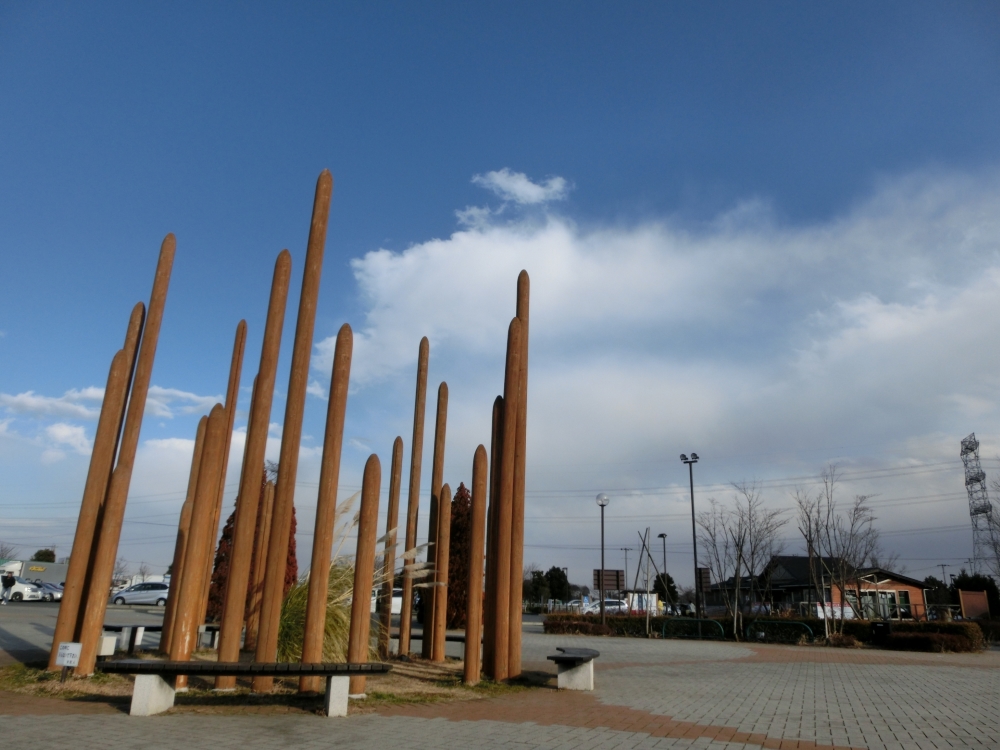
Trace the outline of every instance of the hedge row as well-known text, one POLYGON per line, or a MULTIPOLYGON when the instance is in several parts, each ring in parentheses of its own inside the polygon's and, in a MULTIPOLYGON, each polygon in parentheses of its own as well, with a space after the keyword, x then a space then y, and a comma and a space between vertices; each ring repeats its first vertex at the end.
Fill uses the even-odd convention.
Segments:
MULTIPOLYGON (((950 622, 905 622, 892 621, 892 634, 886 647, 906 650, 951 651, 976 651, 985 648, 986 640, 979 623, 972 621, 950 622)), ((601 625, 599 615, 560 613, 548 615, 544 622, 544 632, 556 634, 585 634, 642 637, 646 636, 646 620, 644 616, 606 616, 606 626, 601 625)), ((753 640, 759 639, 768 642, 798 643, 807 637, 802 625, 811 628, 815 640, 824 637, 824 620, 817 618, 804 618, 759 621, 746 619, 753 640)), ((666 629, 666 637, 697 637, 697 620, 680 617, 652 617, 650 622, 651 632, 658 635, 666 629)), ((871 621, 847 620, 843 622, 843 635, 854 639, 863 644, 871 644, 873 640, 871 621)), ((731 619, 717 619, 726 639, 734 640, 731 619)), ((714 626, 703 625, 702 632, 705 637, 713 637, 708 633, 714 626)), ((744 640, 744 634, 740 633, 740 640, 744 640)))

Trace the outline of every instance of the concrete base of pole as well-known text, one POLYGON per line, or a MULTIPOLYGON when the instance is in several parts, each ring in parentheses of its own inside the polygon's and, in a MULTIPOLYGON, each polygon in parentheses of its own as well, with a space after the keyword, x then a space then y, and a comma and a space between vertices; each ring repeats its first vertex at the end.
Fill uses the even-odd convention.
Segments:
POLYGON ((326 689, 324 703, 324 714, 329 717, 342 717, 347 715, 349 696, 349 676, 328 676, 326 680, 326 689))
POLYGON ((133 691, 130 712, 130 716, 148 716, 162 713, 172 708, 174 704, 175 692, 172 680, 169 681, 158 675, 136 675, 133 691))

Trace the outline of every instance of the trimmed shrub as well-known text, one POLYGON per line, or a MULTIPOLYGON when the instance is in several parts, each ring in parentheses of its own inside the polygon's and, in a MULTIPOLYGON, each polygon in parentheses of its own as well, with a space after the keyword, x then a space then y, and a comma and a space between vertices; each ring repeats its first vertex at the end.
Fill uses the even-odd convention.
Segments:
POLYGON ((885 642, 885 648, 896 650, 919 651, 942 653, 943 652, 968 652, 978 650, 970 639, 964 636, 949 634, 929 632, 902 632, 891 634, 885 642))
POLYGON ((848 635, 832 634, 828 640, 828 644, 833 647, 842 648, 860 648, 862 644, 853 636, 848 635))
POLYGON ((561 618, 550 622, 547 618, 544 624, 544 632, 548 634, 596 635, 608 636, 612 634, 611 628, 598 622, 564 619, 561 618))

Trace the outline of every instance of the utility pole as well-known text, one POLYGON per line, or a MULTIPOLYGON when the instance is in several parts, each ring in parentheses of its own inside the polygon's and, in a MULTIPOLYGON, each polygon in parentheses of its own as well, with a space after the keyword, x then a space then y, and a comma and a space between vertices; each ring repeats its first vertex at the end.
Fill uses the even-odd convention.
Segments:
POLYGON ((631 616, 631 600, 629 599, 627 587, 628 573, 628 552, 632 550, 632 548, 626 548, 620 548, 620 550, 625 552, 625 581, 626 589, 625 593, 626 597, 626 601, 628 605, 628 615, 631 616))
POLYGON ((667 533, 661 533, 657 536, 662 540, 663 546, 663 566, 662 579, 664 594, 664 599, 667 604, 673 604, 670 600, 667 579, 666 552, 666 547, 667 533))

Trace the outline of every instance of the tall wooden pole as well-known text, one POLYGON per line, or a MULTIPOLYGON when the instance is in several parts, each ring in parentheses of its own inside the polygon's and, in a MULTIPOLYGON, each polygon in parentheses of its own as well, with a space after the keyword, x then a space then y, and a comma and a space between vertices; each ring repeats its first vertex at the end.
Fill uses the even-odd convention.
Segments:
POLYGON ((254 550, 254 564, 252 572, 252 585, 248 610, 244 650, 254 650, 256 646, 260 615, 260 610, 267 553, 267 548, 270 536, 270 525, 275 487, 273 482, 267 481, 261 491, 262 497, 258 507, 259 519, 254 550))
MULTIPOLYGON (((300 297, 284 420, 278 478, 276 487, 256 653, 256 661, 271 662, 276 658, 278 629, 282 601, 303 418, 316 311, 333 183, 330 171, 324 170, 317 181, 300 297)), ((258 692, 269 692, 273 687, 273 677, 255 677, 252 688, 258 692)))
POLYGON ((522 270, 518 276, 516 312, 521 327, 518 379, 517 416, 514 453, 510 559, 511 563, 510 583, 511 587, 509 617, 508 654, 508 679, 521 675, 522 594, 525 498, 526 438, 530 280, 526 271, 522 270))
MULTIPOLYGON (((439 522, 438 516, 440 492, 443 480, 443 470, 447 416, 448 388, 446 383, 442 382, 439 387, 438 394, 431 484, 428 541, 428 561, 436 562, 439 522)), ((424 588, 426 595, 425 599, 422 644, 422 658, 431 659, 433 654, 434 621, 436 610, 435 604, 437 587, 424 588)), ((436 574, 431 580, 436 580, 436 574)))
POLYGON ((214 563, 215 553, 223 504, 225 484, 233 429, 236 411, 246 336, 246 321, 241 319, 237 326, 232 354, 225 406, 227 421, 219 485, 213 513, 213 523, 207 557, 207 573, 204 578, 204 585, 199 612, 203 622, 206 616, 208 600, 214 563))
MULTIPOLYGON (((353 335, 349 325, 344 324, 339 331, 335 345, 325 434, 323 448, 306 609, 301 663, 319 663, 323 661, 323 644, 325 632, 330 567, 345 419, 353 344, 353 335)), ((302 676, 300 680, 300 692, 318 692, 323 683, 322 677, 302 676)))
MULTIPOLYGON (((368 661, 371 614, 370 603, 373 582, 377 527, 378 506, 381 481, 381 468, 377 455, 372 454, 367 461, 364 469, 359 519, 347 660, 350 663, 364 663, 368 661)), ((365 675, 351 675, 348 694, 360 697, 365 694, 365 675)))
POLYGON ((175 592, 178 600, 174 628, 169 655, 172 661, 187 661, 195 647, 201 619, 199 609, 207 567, 205 559, 210 548, 211 528, 218 485, 223 463, 222 456, 225 444, 225 432, 228 422, 226 411, 221 404, 216 404, 209 414, 203 445, 203 452, 192 511, 187 559, 179 591, 175 592))
POLYGON ((388 660, 390 653, 390 635, 394 582, 395 552, 397 533, 403 448, 403 439, 398 435, 393 444, 384 551, 383 556, 383 578, 380 615, 379 646, 379 655, 382 660, 388 660))
POLYGON ((181 511, 171 570, 170 592, 165 609, 159 649, 162 653, 169 654, 177 612, 177 595, 180 591, 190 535, 190 526, 201 461, 203 453, 204 437, 209 417, 203 416, 198 423, 186 496, 181 511))
POLYGON ((496 592, 494 616, 494 660, 493 677, 498 681, 507 679, 508 675, 510 609, 520 605, 519 589, 516 601, 511 601, 512 583, 510 579, 510 548, 511 534, 516 426, 518 407, 520 344, 520 321, 515 317, 509 325, 504 392, 504 410, 503 441, 499 471, 500 486, 496 538, 496 592))
MULTIPOLYGON (((243 626, 251 562, 254 553, 255 531, 264 526, 258 525, 259 501, 262 494, 261 479, 264 468, 265 453, 291 270, 291 254, 283 249, 275 261, 258 371, 252 397, 238 498, 229 575, 225 594, 219 644, 219 659, 223 661, 238 661, 240 633, 243 626)), ((216 679, 216 689, 235 689, 235 677, 221 676, 216 679)), ((256 644, 256 616, 253 630, 247 623, 245 647, 256 644)), ((256 567, 260 574, 259 584, 263 581, 264 560, 258 555, 256 567)), ((259 603, 259 593, 255 585, 254 596, 259 603)), ((259 539, 257 552, 261 552, 259 539)))
MULTIPOLYGON (((426 403, 427 372, 429 355, 429 343, 427 338, 423 337, 419 344, 411 456, 404 552, 411 552, 416 546, 420 486, 426 403)), ((403 580, 403 593, 400 619, 398 652, 402 655, 408 655, 410 651, 413 595, 413 577, 404 573, 403 580)), ((416 561, 412 557, 405 558, 404 565, 412 564, 416 561)))
POLYGON ((494 624, 496 589, 496 531, 499 502, 499 467, 501 463, 503 416, 503 397, 498 395, 494 401, 492 417, 491 444, 489 467, 489 504, 487 514, 486 556, 485 565, 485 592, 483 610, 483 670, 489 678, 493 679, 495 643, 495 631, 494 624))
POLYGON ((470 544, 468 566, 469 575, 467 592, 464 667, 464 682, 468 685, 476 685, 480 680, 481 663, 480 658, 480 644, 482 632, 483 595, 484 542, 487 484, 487 454, 483 445, 479 445, 475 451, 472 474, 472 489, 470 523, 470 544))
POLYGON ((436 584, 434 602, 435 607, 432 661, 443 662, 445 658, 447 615, 449 575, 451 508, 452 497, 449 484, 444 484, 440 490, 438 509, 438 529, 435 567, 436 573, 435 580, 436 584))
POLYGON ((126 334, 124 347, 114 355, 109 372, 97 428, 77 526, 68 567, 49 660, 48 669, 57 669, 56 658, 60 643, 74 641, 77 636, 81 602, 85 600, 86 586, 95 539, 99 529, 100 515, 113 465, 126 405, 130 379, 146 306, 140 302, 133 308, 126 334))
POLYGON ((131 390, 116 466, 111 477, 105 501, 86 603, 80 633, 81 653, 76 672, 77 676, 88 676, 93 673, 99 639, 102 633, 108 597, 138 442, 175 252, 175 237, 168 233, 162 244, 131 390))

